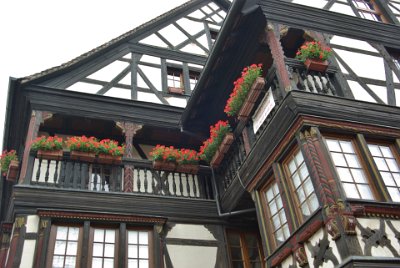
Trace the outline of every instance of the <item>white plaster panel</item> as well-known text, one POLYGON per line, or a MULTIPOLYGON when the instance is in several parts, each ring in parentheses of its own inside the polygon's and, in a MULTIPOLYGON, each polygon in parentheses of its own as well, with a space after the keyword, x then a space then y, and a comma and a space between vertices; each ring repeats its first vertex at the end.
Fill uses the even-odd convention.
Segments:
POLYGON ((36 233, 38 232, 39 220, 39 216, 35 215, 31 215, 27 217, 26 232, 29 233, 36 233))
MULTIPOLYGON (((287 268, 294 263, 296 265, 293 267, 298 268, 299 267, 297 263, 294 259, 292 255, 289 256, 289 257, 284 260, 281 264, 281 267, 283 268, 287 268)), ((294 266, 290 266, 292 267, 294 266)))
POLYGON ((175 238, 186 239, 205 240, 216 240, 212 234, 202 225, 179 224, 177 224, 167 233, 167 238, 175 238))
POLYGON ((217 251, 217 247, 208 247, 194 246, 172 245, 167 245, 168 252, 172 263, 174 268, 214 268, 216 263, 217 251))
MULTIPOLYGON (((306 254, 309 262, 309 267, 312 268, 314 267, 312 253, 309 249, 308 246, 310 245, 315 246, 319 241, 319 240, 323 238, 324 232, 324 228, 320 228, 314 235, 310 237, 310 239, 306 242, 305 247, 306 254)), ((332 252, 337 259, 339 263, 341 263, 341 259, 336 243, 331 237, 328 233, 327 237, 329 241, 329 245, 332 249, 332 252)), ((334 264, 330 261, 326 262, 325 262, 319 267, 326 268, 333 268, 334 264)))
MULTIPOLYGON (((380 219, 376 218, 357 218, 357 220, 364 228, 377 229, 379 230, 380 224, 380 219)), ((374 245, 371 249, 371 256, 390 257, 394 257, 393 253, 386 247, 374 247, 374 245)), ((394 248, 399 248, 399 245, 396 238, 394 234, 391 230, 389 226, 385 223, 385 231, 389 240, 391 240, 391 243, 394 248)), ((357 226, 356 230, 357 234, 357 238, 361 246, 361 248, 364 254, 365 254, 364 249, 365 244, 363 240, 362 241, 361 231, 357 226)), ((400 226, 400 222, 398 221, 392 221, 392 222, 396 229, 400 230, 400 229, 398 229, 400 226)))
POLYGON ((33 266, 34 254, 35 250, 36 240, 25 240, 22 254, 20 267, 28 268, 33 266))

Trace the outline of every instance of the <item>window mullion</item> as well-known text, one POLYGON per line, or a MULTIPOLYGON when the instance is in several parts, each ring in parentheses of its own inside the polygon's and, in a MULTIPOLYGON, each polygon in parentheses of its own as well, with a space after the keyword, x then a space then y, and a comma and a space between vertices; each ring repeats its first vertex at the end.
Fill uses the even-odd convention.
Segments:
POLYGON ((389 194, 385 185, 375 162, 368 148, 368 146, 364 136, 361 134, 357 134, 357 139, 356 137, 357 144, 360 149, 362 158, 364 158, 368 164, 367 168, 369 172, 375 179, 372 180, 373 186, 375 187, 372 187, 379 190, 377 191, 373 191, 379 196, 377 196, 379 200, 384 200, 389 201, 390 199, 389 194))
POLYGON ((119 229, 119 233, 118 246, 116 243, 115 247, 118 248, 118 251, 116 251, 117 256, 115 256, 116 258, 114 259, 118 260, 119 267, 125 267, 127 262, 126 254, 127 242, 127 236, 126 223, 121 223, 119 229))
POLYGON ((80 267, 87 267, 88 261, 89 245, 90 231, 90 222, 85 220, 83 228, 82 243, 82 249, 80 253, 81 255, 80 267))

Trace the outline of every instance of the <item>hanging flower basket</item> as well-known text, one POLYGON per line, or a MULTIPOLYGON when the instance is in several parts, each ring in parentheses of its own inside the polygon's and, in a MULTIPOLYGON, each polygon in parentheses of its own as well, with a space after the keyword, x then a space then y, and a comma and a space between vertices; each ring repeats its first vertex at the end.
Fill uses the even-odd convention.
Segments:
POLYGON ((176 162, 164 161, 154 160, 153 163, 153 168, 157 170, 174 171, 175 171, 176 167, 177 167, 177 163, 176 162))
POLYGON ((98 156, 98 160, 97 162, 101 164, 106 164, 110 165, 114 164, 116 165, 121 164, 122 160, 122 157, 120 156, 115 156, 107 154, 101 153, 98 156))
POLYGON ((10 181, 15 182, 17 179, 19 167, 19 162, 16 160, 11 160, 9 165, 7 174, 6 179, 8 181, 10 181))
POLYGON ((37 153, 37 157, 43 159, 51 160, 55 160, 57 161, 62 160, 63 156, 63 150, 48 151, 46 150, 38 150, 37 153))
POLYGON ((265 85, 265 80, 261 77, 257 77, 253 84, 252 85, 246 98, 241 108, 238 113, 238 119, 242 121, 246 121, 249 117, 258 98, 261 92, 265 85))
POLYGON ((320 72, 324 72, 327 70, 328 66, 328 62, 325 60, 323 61, 315 59, 306 59, 304 63, 305 67, 306 65, 307 70, 310 70, 320 72))
POLYGON ((93 163, 95 159, 95 155, 97 155, 93 152, 89 152, 75 151, 71 151, 71 152, 70 156, 72 160, 88 162, 93 163))

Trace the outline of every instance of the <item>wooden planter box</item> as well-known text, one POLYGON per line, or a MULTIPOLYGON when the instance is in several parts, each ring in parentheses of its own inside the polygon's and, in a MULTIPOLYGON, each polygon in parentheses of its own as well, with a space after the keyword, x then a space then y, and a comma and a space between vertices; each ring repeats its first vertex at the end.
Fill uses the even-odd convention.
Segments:
POLYGON ((93 163, 95 159, 95 153, 90 152, 72 151, 71 152, 70 156, 72 160, 83 161, 93 163))
POLYGON ((244 121, 248 119, 259 96, 261 92, 265 85, 265 79, 261 77, 257 77, 250 89, 245 101, 244 102, 240 110, 239 110, 237 118, 242 121, 244 121))
POLYGON ((226 153, 229 149, 232 143, 233 143, 234 137, 232 133, 228 133, 224 138, 217 151, 213 157, 210 163, 210 166, 214 168, 218 167, 222 161, 226 153))
POLYGON ((38 158, 52 160, 62 160, 63 156, 63 150, 49 151, 42 150, 38 150, 37 155, 38 158))
POLYGON ((122 156, 116 156, 104 154, 102 154, 102 153, 98 155, 98 163, 111 165, 114 164, 121 164, 122 160, 122 156))
POLYGON ((160 161, 153 161, 153 168, 157 170, 173 171, 175 170, 177 165, 176 162, 160 161))
POLYGON ((197 164, 178 164, 176 170, 177 172, 193 174, 197 174, 199 170, 199 165, 197 164))
POLYGON ((183 95, 184 93, 184 88, 168 87, 168 93, 172 94, 183 95))
POLYGON ((326 71, 328 67, 328 63, 326 60, 324 61, 313 59, 306 59, 306 61, 304 63, 305 67, 306 65, 307 70, 310 70, 320 72, 324 72, 326 71))
POLYGON ((19 162, 15 160, 12 160, 10 163, 6 177, 6 180, 9 181, 15 182, 17 179, 19 168, 19 162))

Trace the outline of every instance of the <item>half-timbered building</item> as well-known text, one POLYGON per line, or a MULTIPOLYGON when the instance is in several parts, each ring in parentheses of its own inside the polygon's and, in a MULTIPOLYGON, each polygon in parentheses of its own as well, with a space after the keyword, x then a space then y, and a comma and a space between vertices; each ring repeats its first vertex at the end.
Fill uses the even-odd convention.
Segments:
POLYGON ((163 267, 167 268, 206 267, 400 267, 400 51, 400 2, 396 0, 212 0, 193 0, 67 63, 27 77, 10 79, 3 147, 16 150, 20 160, 17 179, 12 181, 3 176, 1 182, 1 234, 0 267, 163 267), (154 169, 148 152, 158 144, 198 150, 209 134, 210 126, 220 120, 229 120, 234 138, 218 166, 202 162, 197 174, 154 169), (66 137, 83 135, 115 140, 127 145, 120 165, 72 159, 70 151, 64 150, 61 158, 54 160, 43 158, 30 148, 32 141, 40 135, 66 137), (249 116, 240 118, 226 116, 224 107, 243 68, 252 64, 263 64, 261 93, 252 102, 249 116), (314 41, 333 50, 326 71, 312 71, 296 58, 296 53, 305 43, 314 41))

